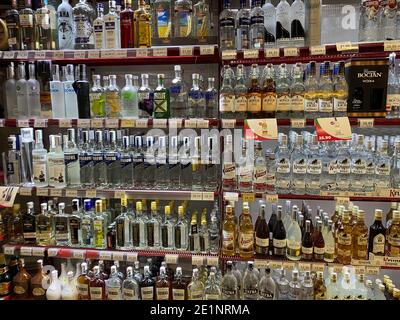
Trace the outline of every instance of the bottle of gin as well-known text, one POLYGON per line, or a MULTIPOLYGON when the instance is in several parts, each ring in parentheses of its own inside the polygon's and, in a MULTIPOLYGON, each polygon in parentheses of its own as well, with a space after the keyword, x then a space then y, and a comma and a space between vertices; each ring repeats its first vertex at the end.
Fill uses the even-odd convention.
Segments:
POLYGON ((121 93, 121 116, 125 118, 138 118, 139 109, 138 108, 138 94, 137 90, 132 84, 132 75, 130 74, 126 74, 125 77, 126 83, 124 87, 122 88, 121 93))
POLYGON ((157 79, 158 77, 158 85, 154 91, 154 110, 153 114, 154 118, 159 118, 168 119, 170 116, 170 93, 169 89, 165 88, 164 83, 165 75, 163 74, 158 74, 157 79))
POLYGON ((134 13, 134 27, 135 33, 134 37, 135 41, 135 48, 147 48, 152 46, 152 35, 151 14, 147 8, 144 0, 139 0, 139 7, 134 13))
POLYGON ((6 11, 5 19, 8 33, 8 48, 10 51, 15 50, 20 50, 21 46, 20 36, 20 32, 19 15, 17 8, 17 0, 12 0, 11 3, 11 7, 10 9, 6 11))
POLYGON ((220 14, 219 18, 220 34, 220 51, 227 50, 235 50, 235 14, 233 10, 231 10, 231 0, 224 0, 223 5, 223 10, 220 14))
POLYGON ((247 7, 247 0, 240 0, 240 7, 237 13, 235 18, 236 24, 236 50, 250 49, 250 11, 247 7))
POLYGON ((93 85, 91 89, 89 94, 90 100, 90 104, 91 118, 104 118, 106 115, 105 98, 105 94, 100 82, 101 80, 100 75, 93 75, 92 80, 93 78, 93 85))
POLYGON ((101 3, 97 3, 97 17, 93 22, 93 27, 94 41, 95 49, 103 49, 105 48, 105 44, 104 17, 104 5, 101 3))
POLYGON ((74 40, 73 17, 73 11, 72 7, 69 3, 69 0, 62 0, 62 3, 58 6, 57 11, 57 22, 58 44, 58 49, 63 50, 70 49, 74 49, 74 40))
POLYGON ((67 134, 67 139, 64 146, 64 154, 66 170, 67 183, 68 187, 77 187, 81 185, 79 155, 79 151, 76 145, 75 136, 75 129, 71 128, 67 130, 68 136, 67 134))
POLYGON ((105 42, 105 49, 120 49, 120 20, 118 15, 115 10, 116 10, 116 0, 110 0, 109 3, 109 13, 104 16, 104 28, 105 38, 104 36, 105 42))
POLYGON ((57 135, 50 135, 50 150, 47 156, 48 166, 48 178, 50 187, 61 188, 66 188, 66 169, 64 161, 64 153, 62 149, 62 140, 61 136, 57 135))
POLYGON ((19 12, 19 24, 20 32, 21 50, 35 50, 36 29, 35 25, 34 12, 32 9, 32 0, 25 0, 25 4, 19 12))
POLYGON ((110 82, 109 86, 105 89, 106 113, 108 118, 118 118, 120 117, 121 109, 121 96, 120 98, 121 93, 120 89, 117 85, 116 80, 116 75, 110 75, 109 78, 110 82))
POLYGON ((86 0, 81 0, 73 7, 74 27, 75 36, 74 43, 74 49, 95 49, 94 41, 93 22, 96 14, 94 10, 91 5, 86 2, 86 0))
POLYGON ((55 35, 56 23, 56 17, 55 12, 48 7, 48 0, 41 0, 41 7, 36 10, 35 14, 35 18, 36 34, 35 46, 37 50, 49 50, 56 49, 56 39, 55 35))
POLYGON ((42 130, 35 130, 35 143, 34 148, 32 151, 33 176, 33 180, 36 187, 44 187, 48 185, 48 178, 47 167, 48 163, 47 156, 47 151, 43 145, 42 130))

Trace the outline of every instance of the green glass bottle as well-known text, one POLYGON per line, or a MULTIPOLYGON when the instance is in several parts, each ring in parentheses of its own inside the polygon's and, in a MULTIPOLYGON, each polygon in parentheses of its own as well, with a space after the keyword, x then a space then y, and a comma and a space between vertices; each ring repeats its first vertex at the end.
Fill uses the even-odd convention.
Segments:
POLYGON ((168 119, 170 116, 170 93, 168 89, 164 87, 164 81, 165 75, 163 74, 158 74, 158 85, 155 90, 154 93, 154 110, 153 117, 155 118, 164 119, 168 119))

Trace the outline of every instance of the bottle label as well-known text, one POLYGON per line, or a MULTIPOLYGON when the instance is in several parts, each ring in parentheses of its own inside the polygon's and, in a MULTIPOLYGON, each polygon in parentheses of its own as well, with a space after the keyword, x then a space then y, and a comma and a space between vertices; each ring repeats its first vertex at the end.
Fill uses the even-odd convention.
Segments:
POLYGON ((302 246, 301 250, 303 254, 313 254, 313 247, 310 247, 310 248, 302 246))
POLYGON ((81 168, 89 164, 93 161, 93 157, 90 155, 80 155, 79 158, 80 166, 81 168))
POLYGON ((47 157, 46 155, 38 155, 34 154, 33 156, 32 154, 33 168, 33 179, 35 183, 43 183, 47 181, 47 165, 46 161, 47 157))
POLYGON ((107 288, 108 298, 108 300, 121 300, 121 293, 120 288, 107 288))
POLYGON ((106 45, 106 49, 114 49, 117 35, 116 34, 116 25, 115 18, 111 16, 105 16, 104 18, 105 38, 106 45))
POLYGON ((48 159, 49 167, 49 183, 58 184, 64 184, 65 182, 65 167, 64 158, 50 158, 48 159))
POLYGON ((352 161, 351 168, 351 172, 355 174, 366 174, 366 164, 365 160, 361 159, 355 159, 352 161))
POLYGON ((298 241, 287 239, 287 250, 289 255, 292 256, 300 256, 301 252, 301 243, 302 242, 298 241))
POLYGON ((51 26, 50 23, 50 16, 49 14, 37 13, 35 15, 36 24, 37 26, 41 26, 41 28, 47 30, 48 28, 49 30, 51 26))
POLYGON ((290 94, 279 94, 278 92, 277 97, 277 104, 276 111, 279 112, 277 111, 281 112, 290 111, 291 107, 291 99, 289 95, 290 94))
POLYGON ((262 102, 261 95, 257 93, 258 94, 252 94, 250 93, 248 97, 248 105, 247 107, 249 112, 257 112, 261 111, 262 107, 262 102))
POLYGON ((304 111, 305 107, 304 106, 304 96, 300 95, 292 95, 291 100, 291 107, 292 111, 300 111, 300 112, 304 111))
POLYGON ((322 163, 320 159, 310 159, 309 161, 308 159, 307 172, 309 174, 311 174, 320 175, 322 171, 322 163))
POLYGON ((169 300, 169 288, 164 287, 162 288, 156 288, 156 292, 157 300, 169 300))
POLYGON ((341 174, 350 174, 350 160, 346 158, 338 162, 338 173, 341 174))
POLYGON ((337 256, 346 257, 351 257, 351 249, 349 249, 338 247, 337 252, 337 256))
POLYGON ((103 296, 103 288, 101 287, 90 287, 90 300, 102 300, 103 296))
POLYGON ((160 6, 155 9, 156 10, 157 18, 157 25, 158 37, 161 38, 166 38, 169 36, 171 27, 170 21, 170 15, 168 10, 166 10, 161 6, 160 6))
POLYGON ((382 254, 382 256, 385 252, 385 235, 383 234, 377 234, 373 239, 373 246, 372 253, 375 254, 382 254))
POLYGON ((73 47, 73 32, 72 19, 72 15, 70 16, 68 10, 62 10, 58 12, 57 22, 58 26, 57 30, 58 32, 58 37, 59 45, 60 49, 72 49, 73 47))
POLYGON ((205 294, 205 300, 219 300, 219 295, 217 294, 205 294))
POLYGON ((337 112, 347 112, 347 100, 344 99, 334 98, 334 111, 337 112))
POLYGON ((386 111, 389 112, 396 109, 400 106, 400 94, 388 94, 387 97, 386 111))
POLYGON ((319 111, 318 110, 318 102, 314 99, 305 99, 304 102, 304 106, 305 112, 310 113, 319 111))
POLYGON ((165 92, 155 92, 154 95, 154 113, 164 114, 168 112, 168 99, 165 92))
POLYGON ((338 166, 336 161, 335 160, 328 162, 328 174, 333 175, 333 174, 337 174, 338 170, 338 166))
POLYGON ((368 234, 367 232, 362 234, 361 234, 357 236, 357 245, 362 246, 367 246, 368 242, 368 234))
POLYGON ((14 293, 18 295, 26 294, 25 293, 26 291, 24 287, 20 285, 15 284, 14 287, 14 293))
POLYGON ((233 112, 233 110, 234 96, 230 94, 225 94, 221 93, 220 96, 220 102, 219 107, 221 112, 233 112))
POLYGON ((275 112, 277 107, 277 97, 275 92, 268 92, 264 94, 262 104, 262 110, 268 112, 275 112))
POLYGON ((236 178, 236 167, 234 163, 225 163, 223 167, 223 180, 229 182, 234 183, 234 182, 236 178))
POLYGON ((286 239, 275 239, 274 237, 273 242, 273 246, 277 248, 285 248, 286 246, 286 239))
POLYGON ((277 159, 277 173, 290 173, 290 160, 287 158, 279 158, 281 159, 277 159))
POLYGON ((325 247, 321 247, 323 248, 315 247, 314 245, 314 253, 318 255, 324 255, 325 251, 325 247))
POLYGON ((335 251, 335 247, 336 246, 332 245, 327 244, 325 247, 325 251, 324 253, 326 258, 327 256, 328 255, 334 255, 335 251))
POLYGON ((269 245, 269 238, 262 238, 256 237, 256 245, 262 247, 268 247, 269 245))
POLYGON ((249 166, 245 166, 240 168, 239 179, 239 183, 240 187, 245 188, 249 188, 252 186, 253 178, 253 168, 249 166))
POLYGON ((338 235, 338 244, 342 245, 349 246, 352 244, 352 238, 350 234, 342 234, 342 233, 338 235))
POLYGON ((172 290, 173 300, 185 300, 185 290, 183 289, 174 289, 172 290))
POLYGON ((51 237, 51 231, 37 231, 36 234, 36 239, 39 244, 44 243, 42 244, 46 243, 49 244, 51 237))
POLYGON ((318 108, 319 112, 327 113, 331 113, 333 110, 332 102, 331 100, 319 99, 318 100, 318 108))
POLYGON ((67 166, 73 163, 78 161, 78 154, 76 153, 77 154, 71 153, 64 153, 64 162, 66 166, 67 164, 67 166))
MULTIPOLYGON (((371 162, 367 162, 366 165, 366 173, 367 175, 371 175, 375 174, 375 165, 373 161, 371 162)), ((369 183, 368 183, 368 180, 367 183, 368 185, 370 183, 373 184, 373 181, 369 181, 369 183)))
POLYGON ((236 240, 235 237, 235 232, 233 231, 227 231, 223 230, 223 246, 225 249, 229 249, 229 250, 234 248, 234 244, 236 240))
POLYGON ((31 14, 20 14, 19 17, 19 23, 21 27, 33 27, 33 15, 31 14))
POLYGON ((274 293, 268 290, 263 289, 265 290, 260 290, 260 292, 259 292, 262 297, 266 300, 273 300, 274 298, 274 293))
POLYGON ((79 295, 84 296, 88 296, 89 291, 88 289, 88 285, 86 284, 79 284, 81 283, 77 284, 77 287, 79 295))
POLYGON ((232 18, 227 17, 225 18, 224 18, 219 21, 220 25, 220 27, 234 27, 235 25, 235 20, 232 18))
POLYGON ((397 238, 397 234, 389 234, 388 239, 388 243, 392 246, 396 247, 400 247, 400 238, 397 238))
POLYGON ((240 95, 235 98, 235 112, 246 112, 248 109, 248 100, 246 96, 247 95, 240 95))
POLYGON ((109 113, 111 117, 115 117, 119 115, 120 111, 120 100, 119 93, 117 92, 107 92, 106 95, 106 102, 108 110, 109 113))
POLYGON ((267 171, 264 165, 260 167, 256 167, 254 173, 254 184, 260 187, 266 187, 267 171))
POLYGON ((192 294, 191 295, 190 300, 203 300, 203 292, 201 291, 194 291, 190 293, 192 294))
POLYGON ((124 288, 123 291, 124 300, 137 300, 138 298, 135 293, 135 290, 124 288))
POLYGON ((152 287, 142 287, 141 290, 141 296, 142 300, 153 300, 154 292, 154 288, 152 287))
POLYGON ((383 165, 377 165, 376 168, 376 174, 382 176, 389 176, 390 174, 390 167, 385 164, 381 164, 383 165))
POLYGON ((306 161, 305 159, 295 159, 293 163, 293 173, 300 174, 306 174, 307 170, 306 161))
POLYGON ((12 283, 11 281, 9 282, 1 282, 0 285, 0 295, 4 296, 10 294, 11 292, 12 287, 12 283))
POLYGON ((88 16, 77 14, 74 15, 75 33, 75 43, 78 44, 85 44, 92 43, 93 40, 91 39, 93 36, 92 34, 93 30, 88 16))
POLYGON ((179 25, 177 37, 186 37, 190 35, 191 31, 191 19, 190 12, 185 10, 181 8, 177 8, 179 9, 175 10, 176 14, 179 18, 179 25))

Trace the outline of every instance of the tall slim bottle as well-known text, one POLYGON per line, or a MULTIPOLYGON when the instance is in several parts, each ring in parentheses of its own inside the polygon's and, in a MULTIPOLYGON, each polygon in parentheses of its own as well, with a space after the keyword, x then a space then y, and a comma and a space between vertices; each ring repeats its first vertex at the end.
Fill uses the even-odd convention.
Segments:
POLYGON ((21 49, 24 50, 35 50, 35 32, 36 34, 35 25, 34 12, 32 9, 32 0, 25 0, 25 4, 19 12, 19 24, 21 35, 20 33, 21 49))
POLYGON ((21 141, 20 147, 21 149, 21 181, 24 187, 28 187, 33 186, 33 173, 32 154, 34 141, 33 138, 33 128, 22 128, 21 131, 20 141, 21 141))
POLYGON ((105 49, 116 49, 120 48, 120 20, 118 15, 116 12, 116 0, 110 0, 109 3, 109 13, 104 16, 105 49))
POLYGON ((271 0, 266 0, 262 8, 264 12, 264 16, 265 38, 265 45, 266 47, 270 47, 275 46, 276 40, 276 10, 274 6, 271 2, 271 0))
POLYGON ((72 7, 69 3, 69 0, 62 0, 62 3, 58 6, 57 11, 57 23, 58 45, 58 49, 63 50, 70 49, 74 49, 74 35, 73 12, 72 7))
POLYGON ((165 88, 164 83, 165 75, 163 74, 158 74, 158 85, 154 91, 154 118, 161 118, 168 119, 170 116, 170 94, 169 89, 165 88))
POLYGON ((17 150, 17 140, 16 136, 12 135, 8 137, 8 151, 6 157, 7 162, 3 162, 3 167, 7 168, 5 184, 11 186, 19 186, 21 182, 21 155, 19 150, 17 150))
POLYGON ((17 82, 15 79, 14 62, 11 62, 9 66, 7 68, 7 79, 4 85, 4 89, 6 94, 5 96, 6 100, 6 114, 5 116, 9 119, 17 119, 18 117, 18 113, 17 92, 17 88, 16 86, 17 82))
POLYGON ((237 13, 235 18, 236 22, 236 50, 250 49, 250 11, 247 7, 247 0, 240 0, 240 8, 237 13))
POLYGON ((55 35, 56 23, 56 17, 54 9, 48 7, 48 0, 41 0, 40 2, 41 6, 36 10, 35 17, 36 37, 35 42, 35 46, 37 50, 47 50, 56 49, 56 39, 55 35))
POLYGON ((19 14, 17 10, 17 0, 12 0, 11 2, 11 6, 10 10, 7 10, 6 13, 5 19, 7 27, 8 35, 8 49, 11 50, 20 50, 21 46, 20 35, 20 31, 19 14))
POLYGON ((106 115, 105 97, 105 93, 100 81, 101 81, 100 75, 93 75, 92 77, 93 81, 93 85, 90 90, 89 96, 90 98, 90 104, 91 118, 104 118, 106 115))
POLYGON ((82 132, 82 142, 80 146, 79 155, 80 172, 81 186, 84 187, 88 187, 92 186, 94 182, 93 175, 93 158, 92 147, 89 138, 89 132, 86 130, 82 132))
POLYGON ((120 117, 121 107, 121 103, 120 105, 121 99, 121 93, 120 89, 117 85, 116 80, 116 75, 110 75, 109 78, 110 82, 109 86, 105 89, 106 111, 107 117, 112 118, 118 118, 120 117))
POLYGON ((80 176, 79 150, 76 145, 75 136, 75 128, 71 128, 67 130, 68 135, 64 147, 64 155, 66 170, 66 179, 68 187, 77 187, 81 185, 80 176))
POLYGON ((55 119, 62 119, 66 117, 66 108, 65 103, 64 88, 63 84, 60 80, 59 65, 54 64, 53 67, 53 79, 50 83, 50 89, 52 108, 52 117, 55 119))
POLYGON ((79 119, 90 119, 90 105, 89 94, 90 88, 89 83, 87 80, 86 65, 82 64, 79 64, 77 73, 78 77, 72 85, 77 95, 78 109, 79 119))
POLYGON ((50 150, 47 156, 48 162, 48 174, 49 186, 57 188, 66 188, 66 173, 64 159, 64 153, 62 149, 62 140, 61 136, 57 135, 50 135, 50 150))
POLYGON ((144 0, 139 0, 139 7, 134 13, 134 29, 135 33, 134 37, 135 41, 135 48, 147 48, 152 46, 152 35, 151 14, 147 9, 144 0))
POLYGON ((94 41, 95 45, 95 49, 104 49, 105 47, 105 42, 104 21, 104 5, 101 3, 97 3, 97 17, 93 22, 94 41))
POLYGON ((95 17, 95 12, 93 8, 84 0, 80 0, 73 8, 74 26, 75 37, 74 42, 75 42, 74 49, 94 49, 93 21, 95 17))
POLYGON ((28 90, 28 107, 29 113, 28 113, 30 118, 40 118, 41 114, 40 91, 40 85, 36 78, 35 69, 35 64, 30 62, 29 67, 29 78, 27 82, 28 90))
POLYGON ((25 70, 25 64, 21 62, 18 66, 18 79, 16 83, 16 91, 17 103, 18 111, 17 116, 18 114, 18 119, 27 119, 29 116, 28 87, 28 83, 26 79, 25 80, 26 75, 25 70))
POLYGON ((133 30, 134 22, 134 12, 132 9, 132 0, 125 0, 125 8, 120 14, 120 30, 121 44, 121 48, 133 48, 134 46, 134 28, 133 30))
POLYGON ((239 253, 241 257, 253 257, 254 253, 254 233, 252 221, 250 214, 249 206, 243 206, 243 213, 242 211, 243 216, 239 224, 238 245, 239 243, 239 253))
POLYGON ((125 77, 126 83, 124 87, 122 88, 121 93, 121 116, 125 118, 138 118, 139 113, 138 104, 138 93, 136 88, 132 84, 132 75, 130 74, 126 74, 125 77))
MULTIPOLYGON (((64 77, 63 82, 64 90, 65 110, 65 114, 66 118, 71 119, 75 119, 79 118, 78 103, 78 98, 73 85, 75 81, 74 78, 74 67, 71 63, 66 66, 63 66, 63 73, 64 77)), ((81 92, 81 89, 78 90, 81 92)), ((84 85, 81 86, 84 87, 84 85)))
POLYGON ((33 182, 36 187, 44 187, 48 185, 47 162, 47 151, 43 145, 43 141, 42 130, 35 130, 35 143, 34 148, 32 151, 33 173, 33 182))

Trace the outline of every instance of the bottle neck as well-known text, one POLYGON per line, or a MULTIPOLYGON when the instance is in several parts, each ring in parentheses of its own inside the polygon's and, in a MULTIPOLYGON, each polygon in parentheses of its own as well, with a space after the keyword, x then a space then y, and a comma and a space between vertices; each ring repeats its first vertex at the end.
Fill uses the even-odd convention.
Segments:
POLYGON ((149 86, 148 78, 142 78, 142 87, 148 88, 149 86))
POLYGON ((132 86, 132 78, 126 78, 126 86, 132 86))

